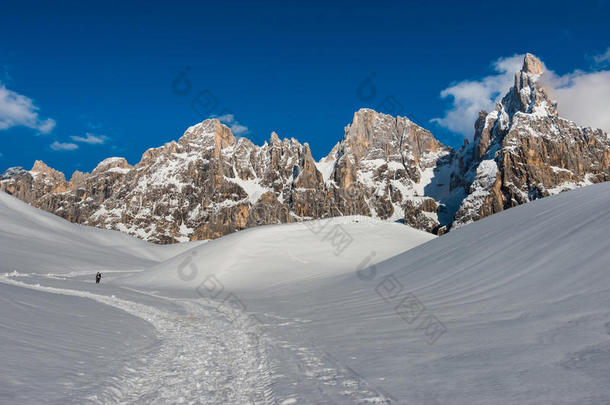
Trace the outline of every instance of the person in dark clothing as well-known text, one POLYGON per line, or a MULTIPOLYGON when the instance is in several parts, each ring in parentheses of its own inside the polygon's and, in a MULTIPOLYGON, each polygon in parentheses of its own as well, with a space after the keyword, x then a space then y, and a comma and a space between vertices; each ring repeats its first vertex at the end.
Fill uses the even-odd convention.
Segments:
POLYGON ((96 280, 96 284, 99 284, 101 280, 102 276, 103 275, 99 272, 97 272, 95 280, 96 280))

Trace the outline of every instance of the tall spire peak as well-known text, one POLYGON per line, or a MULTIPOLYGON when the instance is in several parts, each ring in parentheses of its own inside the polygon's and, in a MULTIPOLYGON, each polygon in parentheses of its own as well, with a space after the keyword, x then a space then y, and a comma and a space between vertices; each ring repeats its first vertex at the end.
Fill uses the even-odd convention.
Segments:
POLYGON ((526 73, 537 74, 543 74, 543 66, 541 61, 537 57, 530 53, 527 53, 524 58, 523 66, 522 67, 522 71, 526 73))
POLYGON ((270 136, 270 144, 274 144, 281 143, 281 141, 278 135, 275 131, 272 131, 271 135, 270 136))

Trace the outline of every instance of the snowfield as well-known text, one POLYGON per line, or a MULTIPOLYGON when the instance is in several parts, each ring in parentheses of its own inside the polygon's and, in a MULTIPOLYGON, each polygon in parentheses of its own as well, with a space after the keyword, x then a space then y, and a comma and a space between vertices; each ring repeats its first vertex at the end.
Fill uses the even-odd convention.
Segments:
POLYGON ((398 223, 390 223, 359 216, 348 216, 327 219, 246 229, 209 242, 162 262, 148 271, 122 279, 121 282, 135 288, 142 287, 157 290, 171 290, 184 298, 197 294, 196 288, 209 277, 213 277, 233 291, 274 290, 282 291, 288 287, 301 289, 303 285, 341 275, 352 274, 369 252, 374 249, 376 261, 383 260, 435 238, 432 234, 411 228, 398 223))
POLYGON ((41 403, 344 404, 358 403, 427 404, 597 404, 610 403, 610 243, 606 233, 610 226, 610 184, 597 184, 520 206, 465 226, 438 238, 402 225, 355 216, 250 229, 209 242, 159 247, 117 233, 74 225, 33 208, 7 195, 0 195, 0 348, 0 403, 41 403), (103 271, 102 285, 93 284, 94 272, 103 271))

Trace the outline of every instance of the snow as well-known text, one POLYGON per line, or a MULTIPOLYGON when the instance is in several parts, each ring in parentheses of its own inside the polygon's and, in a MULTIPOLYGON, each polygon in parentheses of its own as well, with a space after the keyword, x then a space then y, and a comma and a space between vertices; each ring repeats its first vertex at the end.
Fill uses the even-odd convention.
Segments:
MULTIPOLYGON (((248 269, 230 265, 217 274, 225 290, 235 292, 247 305, 248 309, 262 315, 277 343, 278 381, 288 384, 294 382, 288 375, 293 360, 312 373, 327 376, 323 371, 328 365, 324 353, 328 353, 361 376, 363 381, 405 403, 487 404, 492 403, 553 403, 558 404, 607 403, 610 399, 610 387, 604 383, 610 375, 610 365, 608 361, 610 313, 610 276, 607 271, 610 256, 606 234, 610 219, 607 202, 610 197, 610 184, 599 184, 519 206, 462 228, 390 259, 376 265, 377 276, 367 282, 353 273, 333 273, 332 277, 274 283, 275 275, 264 280, 254 264, 248 269), (407 292, 411 293, 426 307, 423 313, 435 316, 447 330, 431 345, 419 321, 406 322, 394 309, 407 292), (397 299, 384 300, 377 292, 392 274, 404 289, 397 299), (252 277, 256 284, 245 283, 240 277, 252 277), (240 275, 230 275, 231 268, 240 275)), ((359 258, 364 258, 378 247, 372 246, 359 252, 359 258)), ((242 254, 239 246, 231 253, 242 254)))
POLYGON ((188 227, 183 221, 179 227, 179 231, 182 236, 177 239, 181 243, 187 242, 190 240, 190 236, 193 232, 194 230, 193 229, 188 227))
POLYGON ((412 247, 435 238, 432 234, 396 223, 392 223, 361 216, 347 216, 279 225, 271 225, 246 229, 209 242, 203 245, 185 252, 142 273, 121 281, 135 287, 145 287, 159 291, 163 289, 178 290, 185 289, 193 291, 193 283, 200 283, 212 274, 224 284, 229 284, 234 289, 263 287, 271 284, 278 286, 329 277, 354 271, 362 259, 361 251, 376 250, 376 260, 383 260, 412 247), (178 267, 185 262, 192 263, 198 267, 197 275, 186 284, 178 267), (339 244, 340 236, 345 236, 344 243, 339 244))
POLYGON ((106 172, 122 174, 126 174, 130 172, 132 170, 129 168, 125 168, 115 167, 106 171, 106 172))
POLYGON ((329 156, 315 163, 317 170, 322 174, 323 178, 325 184, 328 184, 332 175, 334 172, 336 161, 336 156, 331 157, 329 156))
POLYGON ((112 380, 124 361, 132 352, 143 350, 154 345, 156 340, 154 328, 142 319, 110 306, 98 305, 95 301, 73 296, 60 295, 0 282, 0 318, 4 327, 0 327, 0 340, 2 344, 0 351, 0 402, 8 404, 53 403, 86 403, 85 399, 96 389, 96 380, 106 382, 112 380))
POLYGON ((610 272, 610 251, 608 242, 610 182, 588 186, 512 208, 438 237, 401 225, 360 217, 345 217, 247 229, 207 243, 177 248, 154 246, 119 233, 73 225, 0 194, 0 293, 0 394, 8 403, 197 403, 312 404, 329 403, 574 404, 610 402, 610 272), (102 285, 92 283, 94 273, 105 266, 102 285))
POLYGON ((475 181, 483 188, 488 188, 492 186, 496 180, 498 172, 498 168, 496 163, 493 159, 481 161, 478 167, 476 172, 475 181))
POLYGON ((531 115, 537 117, 545 117, 549 116, 549 114, 547 106, 547 102, 543 100, 538 104, 534 106, 531 115))
POLYGON ((574 182, 568 181, 546 190, 552 195, 556 194, 574 189, 580 187, 583 185, 574 182))
MULTIPOLYGON (((469 193, 461 203, 460 208, 463 212, 467 213, 468 223, 472 221, 470 218, 479 212, 483 203, 485 202, 485 198, 491 194, 492 188, 497 179, 498 171, 497 163, 492 159, 487 160, 483 160, 477 167, 473 183, 471 184, 469 193)), ((457 221, 453 225, 455 229, 464 225, 465 223, 457 221)))
POLYGON ((175 245, 166 247, 160 247, 131 237, 115 231, 102 230, 70 223, 54 215, 30 206, 5 193, 0 193, 0 222, 1 226, 0 239, 0 272, 10 272, 15 271, 31 273, 65 273, 76 271, 95 272, 99 270, 116 268, 129 269, 143 269, 158 261, 169 257, 200 243, 175 245))
POLYGON ((103 165, 107 165, 119 162, 121 162, 126 159, 120 157, 112 157, 104 159, 102 162, 101 161, 98 165, 98 166, 103 165))
POLYGON ((272 191, 272 189, 263 186, 259 183, 259 179, 252 179, 244 180, 238 177, 231 178, 225 176, 224 179, 238 185, 245 191, 248 196, 248 199, 251 204, 255 204, 263 193, 270 191, 272 191))
POLYGON ((9 179, 19 174, 26 173, 26 170, 21 167, 9 167, 5 172, 0 175, 0 180, 4 180, 9 179))
POLYGON ((551 165, 550 168, 554 171, 552 172, 558 173, 562 172, 567 173, 573 174, 572 173, 570 170, 551 165))

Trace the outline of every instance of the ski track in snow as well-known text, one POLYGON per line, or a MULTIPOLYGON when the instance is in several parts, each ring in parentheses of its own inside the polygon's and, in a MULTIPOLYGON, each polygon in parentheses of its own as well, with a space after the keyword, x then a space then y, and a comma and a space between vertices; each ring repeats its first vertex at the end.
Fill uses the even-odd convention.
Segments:
POLYGON ((195 300, 171 300, 184 309, 186 315, 161 311, 153 307, 122 299, 80 291, 28 284, 2 276, 0 282, 46 292, 88 298, 119 309, 150 322, 158 332, 160 344, 140 356, 125 360, 124 366, 111 381, 100 383, 101 391, 79 399, 77 403, 96 404, 163 404, 172 403, 195 404, 272 404, 277 403, 269 386, 270 380, 266 357, 257 337, 257 331, 242 320, 244 314, 235 314, 226 309, 222 312, 195 300))
MULTIPOLYGON (((389 404, 393 402, 388 394, 378 391, 348 367, 342 365, 329 353, 317 348, 314 342, 307 347, 262 334, 263 324, 254 322, 245 314, 226 305, 220 307, 205 299, 174 299, 128 288, 133 291, 171 302, 181 308, 185 313, 164 311, 151 306, 115 297, 83 291, 32 284, 16 280, 29 278, 27 273, 11 273, 0 276, 0 283, 51 293, 87 298, 124 311, 148 322, 157 330, 159 343, 154 347, 124 360, 122 368, 109 380, 95 385, 102 389, 79 398, 71 398, 72 403, 87 404, 277 404, 389 404), (287 367, 292 370, 288 376, 278 371, 287 367)), ((289 326, 303 321, 286 319, 282 326, 289 326)), ((54 274, 41 276, 54 280, 54 274)))

